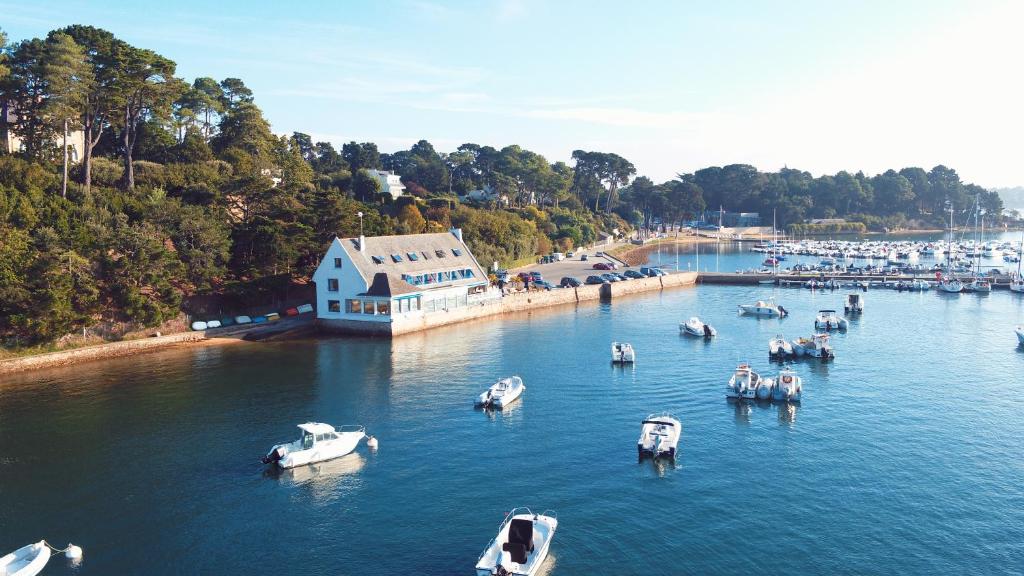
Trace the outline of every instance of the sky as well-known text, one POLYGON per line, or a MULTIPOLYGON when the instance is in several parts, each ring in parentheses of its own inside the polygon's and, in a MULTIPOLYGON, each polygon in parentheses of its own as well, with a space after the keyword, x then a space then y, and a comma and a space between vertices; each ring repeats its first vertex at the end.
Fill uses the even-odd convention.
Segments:
POLYGON ((250 88, 276 133, 304 132, 323 142, 371 141, 390 153, 427 138, 441 152, 469 142, 500 148, 513 143, 544 155, 550 161, 569 161, 573 149, 614 152, 634 162, 639 173, 660 182, 707 166, 749 162, 760 169, 799 168, 817 175, 845 170, 874 174, 892 168, 946 164, 968 181, 988 187, 1024 185, 1024 33, 1024 1, 885 0, 789 0, 744 2, 519 0, 444 2, 430 0, 307 2, 177 0, 170 2, 119 0, 0 2, 0 26, 12 40, 43 36, 50 30, 77 22, 104 28, 134 45, 152 49, 176 62, 179 77, 240 77, 250 88))

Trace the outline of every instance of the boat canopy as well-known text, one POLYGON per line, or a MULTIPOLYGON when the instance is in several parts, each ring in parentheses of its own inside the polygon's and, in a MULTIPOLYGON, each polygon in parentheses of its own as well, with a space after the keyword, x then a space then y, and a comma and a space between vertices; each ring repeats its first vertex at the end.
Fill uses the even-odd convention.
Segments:
POLYGON ((303 424, 297 425, 300 429, 311 434, 324 434, 336 431, 333 426, 327 424, 321 423, 308 422, 303 424))

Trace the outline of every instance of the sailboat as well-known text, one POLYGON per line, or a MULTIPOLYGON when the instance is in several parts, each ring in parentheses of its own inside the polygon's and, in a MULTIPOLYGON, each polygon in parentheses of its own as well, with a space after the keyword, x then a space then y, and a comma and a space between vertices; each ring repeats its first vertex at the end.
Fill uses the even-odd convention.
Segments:
POLYGON ((1010 288, 1011 291, 1017 293, 1024 293, 1024 278, 1021 273, 1021 256, 1024 255, 1024 232, 1023 230, 1019 249, 1018 250, 1018 259, 1017 257, 1018 268, 1015 274, 1011 277, 1010 288))
POLYGON ((984 224, 983 213, 979 207, 977 195, 975 201, 975 234, 976 238, 975 243, 975 263, 974 278, 966 288, 970 291, 980 293, 990 293, 992 289, 991 282, 981 275, 981 258, 984 253, 982 246, 982 242, 984 237, 984 224), (980 238, 979 235, 979 217, 980 219, 980 238))
POLYGON ((964 288, 964 284, 953 276, 951 260, 951 256, 953 249, 953 244, 952 240, 953 234, 953 209, 952 204, 947 201, 949 207, 950 217, 950 224, 948 240, 948 248, 946 252, 947 259, 946 266, 946 274, 937 273, 938 285, 938 289, 944 292, 951 293, 960 293, 964 288))

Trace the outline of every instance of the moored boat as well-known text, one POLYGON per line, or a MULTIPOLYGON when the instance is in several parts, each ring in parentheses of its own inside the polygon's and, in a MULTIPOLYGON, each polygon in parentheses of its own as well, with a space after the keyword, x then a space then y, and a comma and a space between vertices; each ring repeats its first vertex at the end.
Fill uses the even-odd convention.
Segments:
POLYGON ((861 294, 852 293, 847 295, 846 301, 844 307, 845 314, 861 314, 864 310, 864 299, 861 294))
POLYGON ((478 396, 475 402, 475 406, 487 408, 491 407, 501 409, 509 405, 520 397, 525 389, 525 385, 519 376, 512 376, 499 380, 478 396))
POLYGON ((802 393, 802 379, 792 369, 784 368, 774 380, 772 400, 782 402, 800 402, 802 393))
POLYGON ((807 338, 800 338, 792 342, 795 353, 798 357, 807 356, 825 359, 834 358, 834 352, 829 341, 830 339, 829 335, 825 333, 819 333, 807 338))
POLYGON ((758 387, 763 384, 759 374, 753 371, 747 363, 743 363, 738 365, 728 383, 726 389, 726 397, 732 399, 756 399, 758 387))
POLYGON ((717 331, 711 326, 703 322, 697 317, 692 317, 687 321, 679 325, 680 333, 693 336, 708 338, 717 336, 717 331))
POLYGON ((638 456, 641 460, 646 456, 650 456, 656 459, 662 457, 675 458, 678 443, 682 428, 680 421, 672 413, 649 414, 641 423, 641 433, 637 443, 638 456))
POLYGON ((611 348, 612 363, 619 363, 623 364, 628 363, 634 363, 636 358, 635 352, 631 344, 627 343, 613 342, 611 348))
POLYGON ((738 306, 738 313, 747 315, 771 317, 783 317, 789 313, 780 305, 775 304, 774 300, 759 300, 753 304, 742 304, 738 306))
POLYGON ((548 554, 550 545, 558 525, 557 517, 553 511, 546 510, 540 514, 535 514, 528 508, 521 507, 511 510, 499 527, 497 536, 491 541, 479 558, 476 567, 477 576, 535 576, 548 554))
POLYGON ((847 330, 849 322, 844 318, 839 317, 835 310, 827 309, 818 311, 815 321, 815 329, 823 329, 827 331, 834 330, 847 330))
POLYGON ((50 549, 44 540, 24 546, 0 558, 0 574, 7 576, 34 576, 40 573, 46 565, 50 557, 50 549))
POLYGON ((794 350, 791 344, 780 334, 769 340, 769 358, 777 360, 785 359, 794 356, 794 350))
POLYGON ((300 438, 294 442, 275 445, 262 460, 264 464, 275 464, 282 468, 290 468, 341 457, 354 451, 360 440, 366 437, 364 426, 344 426, 336 428, 328 424, 312 422, 297 425, 301 432, 300 438))

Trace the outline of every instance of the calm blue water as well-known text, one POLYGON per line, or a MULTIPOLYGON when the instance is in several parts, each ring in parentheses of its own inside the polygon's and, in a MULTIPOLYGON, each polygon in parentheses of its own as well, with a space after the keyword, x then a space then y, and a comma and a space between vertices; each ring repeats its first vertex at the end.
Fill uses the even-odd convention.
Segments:
POLYGON ((43 574, 468 574, 507 510, 517 505, 557 509, 560 525, 547 566, 549 574, 1024 574, 1024 399, 1019 378, 1024 362, 1012 328, 1024 318, 1024 299, 1004 291, 985 296, 867 292, 867 312, 834 341, 838 358, 831 363, 799 362, 805 395, 802 407, 729 404, 723 388, 737 362, 748 361, 768 375, 767 340, 780 331, 790 338, 809 334, 816 309, 841 306, 843 294, 781 288, 774 293, 793 315, 781 321, 736 317, 735 305, 771 294, 772 288, 702 286, 470 323, 392 340, 343 339, 188 348, 5 378, 0 388, 0 551, 41 539, 84 546, 84 564, 72 570, 57 556, 43 574), (382 441, 380 450, 293 472, 267 473, 257 461, 271 444, 294 437, 296 422, 362 423, 382 441), (635 444, 642 417, 662 409, 676 412, 685 427, 675 467, 636 462, 635 444), (472 409, 472 399, 496 377, 521 374, 528 388, 519 404, 506 413, 490 414, 472 409), (718 328, 719 337, 710 343, 678 336, 678 321, 697 314, 718 328), (639 352, 636 368, 612 368, 608 361, 611 340, 631 341, 639 352))

